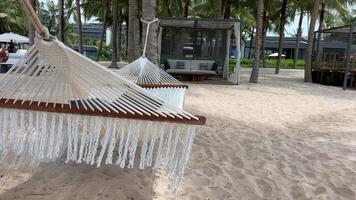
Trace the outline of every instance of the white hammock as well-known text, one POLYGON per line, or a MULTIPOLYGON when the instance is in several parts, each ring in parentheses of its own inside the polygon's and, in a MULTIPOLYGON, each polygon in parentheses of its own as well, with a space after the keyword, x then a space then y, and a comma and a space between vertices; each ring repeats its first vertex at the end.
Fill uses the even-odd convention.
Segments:
POLYGON ((142 56, 119 70, 117 72, 119 75, 136 84, 144 88, 151 93, 155 95, 164 101, 181 109, 183 109, 184 100, 186 91, 188 87, 180 82, 176 79, 160 68, 151 62, 145 57, 142 56))
POLYGON ((138 162, 140 168, 150 167, 162 169, 171 181, 170 188, 176 192, 180 182, 189 157, 195 132, 195 125, 205 124, 205 117, 196 117, 161 100, 132 83, 67 47, 56 39, 45 37, 48 33, 41 26, 27 0, 21 0, 26 12, 34 25, 41 36, 48 39, 36 39, 34 44, 28 51, 25 56, 4 75, 0 77, 0 163, 1 167, 15 168, 31 166, 35 166, 42 162, 49 161, 65 157, 67 162, 85 163, 98 166, 105 164, 115 164, 121 167, 133 167, 136 155, 140 155, 138 162))
POLYGON ((55 39, 50 42, 36 39, 35 43, 25 56, 4 75, 0 79, 0 123, 0 152, 2 163, 11 163, 10 168, 24 167, 30 165, 35 166, 41 162, 57 159, 65 155, 68 161, 83 162, 99 166, 103 163, 108 164, 116 164, 122 167, 133 167, 136 150, 141 146, 140 159, 140 169, 150 165, 156 168, 162 168, 172 181, 172 189, 176 190, 183 174, 193 140, 195 129, 193 125, 180 125, 176 123, 204 124, 204 118, 199 118, 165 103, 134 84, 118 76, 92 61, 82 56, 55 39), (152 122, 157 120, 171 122, 167 123, 152 122))

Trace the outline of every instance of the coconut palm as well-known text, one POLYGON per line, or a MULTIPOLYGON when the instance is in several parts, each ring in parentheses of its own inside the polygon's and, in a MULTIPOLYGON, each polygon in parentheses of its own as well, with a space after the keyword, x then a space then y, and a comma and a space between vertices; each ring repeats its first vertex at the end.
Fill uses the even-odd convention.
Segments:
POLYGON ((118 68, 117 61, 117 36, 118 22, 117 24, 118 18, 118 0, 112 0, 112 11, 113 15, 112 32, 112 45, 113 51, 112 60, 110 66, 112 68, 118 68))
POLYGON ((128 33, 128 58, 129 62, 131 62, 140 56, 140 36, 139 19, 138 15, 139 15, 138 3, 137 0, 129 0, 129 6, 128 33))
POLYGON ((299 52, 300 40, 302 33, 302 25, 304 14, 304 9, 301 5, 300 7, 300 11, 298 25, 296 37, 295 51, 294 52, 293 68, 296 68, 299 52))
POLYGON ((278 74, 280 70, 281 60, 282 57, 281 56, 283 52, 284 33, 285 29, 286 20, 286 16, 287 6, 288 0, 283 0, 282 3, 281 12, 280 10, 281 15, 280 16, 279 33, 279 43, 278 52, 277 63, 275 71, 275 74, 278 74))
MULTIPOLYGON (((29 44, 31 47, 34 43, 35 33, 35 29, 32 24, 29 24, 28 28, 29 34, 28 33, 29 37, 29 44)), ((30 3, 32 7, 34 10, 35 12, 36 10, 36 2, 37 4, 36 0, 30 0, 30 3)))
POLYGON ((46 2, 40 2, 39 8, 39 12, 38 12, 40 20, 41 20, 42 24, 48 28, 50 34, 53 35, 57 35, 58 31, 58 22, 59 18, 58 13, 58 8, 56 4, 55 5, 53 1, 50 1, 46 2))
POLYGON ((270 3, 268 4, 264 4, 265 8, 264 7, 263 18, 263 29, 262 33, 261 50, 261 55, 262 67, 266 67, 265 56, 265 41, 267 34, 267 33, 269 30, 273 30, 277 21, 279 21, 280 17, 279 13, 274 11, 277 10, 279 6, 277 3, 270 3))
POLYGON ((106 31, 108 25, 112 24, 112 20, 111 5, 111 0, 103 0, 99 1, 95 0, 84 0, 82 5, 83 9, 83 14, 86 20, 88 20, 92 18, 96 18, 94 19, 102 23, 102 30, 100 39, 98 47, 98 53, 96 59, 98 62, 103 48, 103 44, 106 31))
POLYGON ((257 2, 257 6, 256 25, 255 50, 254 63, 249 81, 252 83, 257 83, 258 81, 259 72, 260 58, 260 51, 262 35, 263 18, 264 0, 258 0, 257 2))
POLYGON ((64 0, 58 0, 59 19, 59 23, 58 38, 60 41, 64 42, 64 38, 65 24, 65 20, 64 11, 65 13, 64 8, 65 10, 64 5, 64 0))
POLYGON ((305 64, 305 72, 304 81, 307 82, 312 82, 312 76, 311 72, 312 64, 312 60, 313 42, 313 35, 317 18, 320 4, 320 0, 314 0, 313 7, 311 11, 310 18, 310 22, 308 34, 308 41, 306 53, 305 64))
POLYGON ((75 0, 76 6, 76 19, 78 31, 78 48, 80 53, 83 54, 83 41, 82 26, 81 15, 81 11, 80 0, 75 0))

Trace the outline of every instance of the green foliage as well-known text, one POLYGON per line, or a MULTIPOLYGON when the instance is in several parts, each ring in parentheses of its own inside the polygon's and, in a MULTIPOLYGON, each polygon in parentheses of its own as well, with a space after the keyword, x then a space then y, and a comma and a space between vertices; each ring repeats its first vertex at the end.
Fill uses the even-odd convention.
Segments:
POLYGON ((28 32, 27 23, 27 19, 25 18, 21 8, 20 3, 16 0, 0 0, 0 35, 1 33, 10 32, 15 32, 19 34, 26 35, 28 32))
MULTIPOLYGON (((112 47, 111 45, 107 46, 105 46, 107 45, 103 46, 102 50, 99 56, 99 61, 111 61, 112 59, 112 47)), ((96 56, 95 58, 91 58, 94 60, 96 60, 96 56)))
MULTIPOLYGON (((282 59, 282 63, 281 68, 284 69, 292 69, 293 67, 293 59, 282 59)), ((240 63, 241 65, 241 67, 252 67, 254 62, 254 60, 253 58, 247 59, 249 58, 242 58, 240 63)), ((277 59, 266 59, 266 67, 269 68, 275 68, 275 67, 277 64, 277 59)), ((231 60, 230 58, 229 68, 229 72, 232 73, 233 73, 236 63, 236 59, 232 58, 231 60)), ((297 60, 297 64, 296 68, 299 69, 304 69, 305 64, 305 60, 303 59, 299 59, 301 60, 297 60)))

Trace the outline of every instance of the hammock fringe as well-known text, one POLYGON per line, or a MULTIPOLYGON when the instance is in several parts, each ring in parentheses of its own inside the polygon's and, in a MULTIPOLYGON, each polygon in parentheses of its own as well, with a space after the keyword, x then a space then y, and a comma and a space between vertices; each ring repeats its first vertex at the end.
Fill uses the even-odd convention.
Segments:
POLYGON ((160 169, 170 178, 170 183, 169 187, 172 191, 176 192, 182 179, 183 174, 190 154, 196 127, 189 125, 182 126, 170 123, 163 123, 146 121, 121 119, 95 116, 85 116, 69 114, 18 110, 16 109, 0 109, 0 155, 1 167, 5 167, 9 169, 16 169, 24 167, 35 167, 41 162, 47 162, 59 159, 65 157, 65 162, 85 163, 99 167, 103 164, 109 165, 114 164, 122 168, 126 167, 130 168, 134 167, 135 157, 140 157, 137 163, 140 169, 152 166, 153 169, 160 169), (10 164, 5 166, 5 162, 10 164))

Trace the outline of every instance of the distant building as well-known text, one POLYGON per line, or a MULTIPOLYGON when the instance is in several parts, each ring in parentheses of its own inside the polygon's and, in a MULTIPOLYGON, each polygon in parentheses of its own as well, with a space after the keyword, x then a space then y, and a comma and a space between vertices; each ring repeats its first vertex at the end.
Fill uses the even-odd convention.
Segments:
MULTIPOLYGON (((90 23, 86 24, 83 24, 82 27, 83 38, 86 39, 97 40, 101 40, 101 37, 103 25, 99 23, 90 23)), ((111 45, 112 41, 112 36, 111 27, 107 27, 105 32, 104 35, 104 41, 106 45, 111 45)), ((126 44, 126 40, 127 26, 125 22, 123 23, 122 24, 121 30, 122 34, 122 44, 126 44)), ((77 26, 74 26, 76 30, 77 31, 78 31, 77 26)))
MULTIPOLYGON (((100 40, 101 38, 102 31, 103 25, 99 23, 90 23, 86 24, 83 24, 82 27, 83 38, 87 39, 100 40)), ((106 38, 106 31, 104 34, 104 41, 106 38)), ((77 26, 75 26, 76 32, 77 30, 77 26)))
MULTIPOLYGON (((126 42, 127 36, 126 36, 127 34, 127 26, 125 22, 123 22, 121 26, 121 44, 124 45, 125 45, 127 41, 126 42)), ((106 45, 111 45, 112 43, 112 34, 111 27, 109 27, 106 31, 106 45)))
MULTIPOLYGON (((285 37, 284 39, 283 50, 283 54, 286 55, 285 59, 293 59, 294 57, 295 48, 296 42, 297 37, 285 37)), ((273 37, 267 36, 265 42, 265 54, 268 55, 273 53, 278 52, 279 41, 279 37, 273 37)), ((298 59, 304 59, 306 54, 307 43, 307 39, 301 38, 299 44, 299 52, 298 59)), ((243 57, 248 57, 249 52, 251 51, 250 56, 253 57, 253 50, 255 47, 255 43, 253 40, 252 45, 252 49, 250 46, 250 40, 247 40, 245 44, 243 57)))
MULTIPOLYGON (((345 41, 325 41, 322 39, 320 46, 320 52, 337 52, 342 54, 346 52, 347 44, 345 41)), ((282 54, 286 55, 286 59, 294 59, 295 46, 296 42, 296 37, 284 37, 283 52, 282 54)), ((267 36, 265 42, 265 55, 267 55, 278 52, 279 37, 271 37, 267 36)), ((252 59, 254 55, 253 50, 255 46, 255 41, 252 42, 252 48, 250 48, 250 40, 247 40, 242 48, 243 55, 241 56, 246 59, 251 49, 250 55, 252 59)), ((305 59, 306 53, 307 43, 307 39, 301 38, 299 46, 299 52, 298 59, 305 59)), ((236 48, 232 42, 233 47, 231 54, 235 55, 236 48)), ((355 44, 351 49, 356 49, 355 44)))

